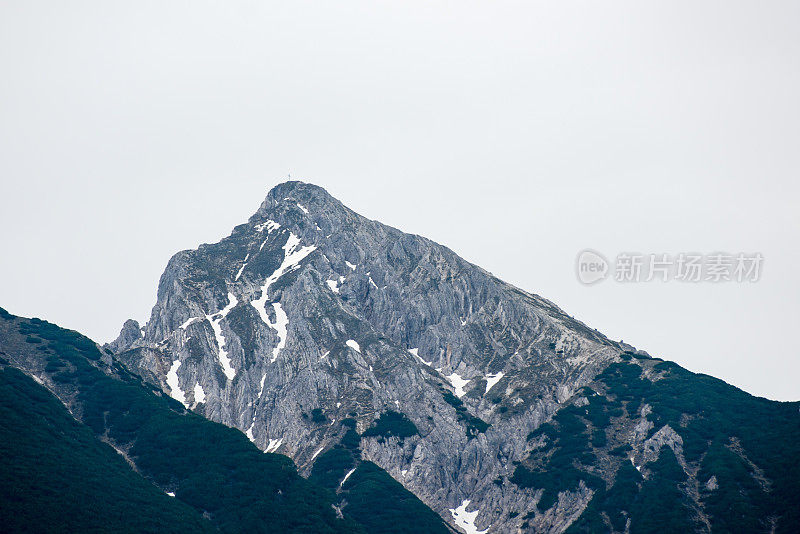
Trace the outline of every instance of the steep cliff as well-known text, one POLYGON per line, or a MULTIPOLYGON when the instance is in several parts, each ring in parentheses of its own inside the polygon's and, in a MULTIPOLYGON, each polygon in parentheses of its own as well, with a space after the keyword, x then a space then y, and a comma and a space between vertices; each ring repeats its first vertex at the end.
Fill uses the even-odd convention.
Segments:
MULTIPOLYGON (((404 233, 354 213, 317 186, 290 181, 273 188, 254 215, 222 241, 175 254, 163 274, 150 320, 142 327, 129 321, 110 348, 134 371, 194 412, 242 431, 262 450, 290 455, 304 475, 326 478, 368 473, 373 464, 383 469, 451 524, 464 532, 560 532, 566 529, 636 531, 651 523, 705 531, 720 523, 727 501, 717 502, 713 487, 714 468, 702 460, 731 457, 744 440, 730 423, 720 431, 714 421, 735 419, 724 407, 729 390, 708 393, 719 408, 712 414, 696 403, 671 405, 663 397, 705 387, 702 377, 669 369, 573 319, 546 299, 511 286, 428 239, 404 233), (664 502, 681 516, 660 518, 649 511, 654 502, 664 502), (677 376, 678 390, 661 390, 668 370, 677 376), (639 496, 639 507, 608 497, 624 493, 639 496), (692 443, 692 455, 685 454, 687 439, 692 443)), ((757 400, 740 392, 745 405, 782 419, 776 446, 763 461, 779 466, 778 457, 795 453, 790 438, 798 429, 797 406, 757 400)), ((785 501, 798 484, 784 483, 780 491, 784 505, 751 508, 750 518, 765 531, 784 528, 797 509, 785 501)), ((742 451, 745 472, 766 469, 742 451)), ((762 502, 757 490, 748 491, 746 502, 762 502)), ((787 480, 771 467, 772 478, 787 480)))
MULTIPOLYGON (((375 462, 454 524, 466 512, 480 511, 475 520, 476 529, 505 528, 518 522, 508 512, 533 513, 536 499, 526 490, 493 482, 512 473, 514 463, 527 453, 526 436, 552 414, 558 406, 618 356, 621 347, 573 319, 546 300, 505 283, 430 240, 405 233, 357 215, 317 186, 292 181, 275 187, 252 218, 220 242, 177 254, 171 259, 159 285, 158 299, 140 337, 129 322, 113 346, 133 369, 195 411, 245 432, 260 448, 289 455, 308 473, 316 456, 336 445, 346 432, 342 420, 353 418, 361 435, 389 410, 402 414, 417 428, 414 436, 362 436, 363 458, 375 462)), ((565 500, 571 509, 588 496, 577 491, 565 500)))

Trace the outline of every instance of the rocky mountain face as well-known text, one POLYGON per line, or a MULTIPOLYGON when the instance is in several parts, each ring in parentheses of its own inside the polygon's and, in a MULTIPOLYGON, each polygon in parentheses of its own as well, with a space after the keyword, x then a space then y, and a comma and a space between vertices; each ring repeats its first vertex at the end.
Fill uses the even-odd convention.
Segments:
MULTIPOLYGON (((318 455, 338 443, 346 431, 340 422, 352 417, 362 435, 384 413, 403 414, 418 430, 404 439, 381 435, 362 437, 363 457, 382 467, 444 517, 457 525, 475 511, 474 528, 506 530, 518 521, 508 514, 535 512, 535 495, 513 485, 498 485, 494 481, 509 476, 527 452, 526 436, 621 352, 615 344, 563 313, 548 301, 510 286, 437 244, 361 217, 316 186, 291 181, 273 189, 256 213, 222 242, 175 254, 162 277, 151 318, 139 333, 130 321, 113 346, 130 367, 186 405, 209 418, 240 429, 262 449, 287 454, 307 473, 318 455)), ((589 494, 571 491, 551 520, 554 528, 584 506, 589 494)))
MULTIPOLYGON (((715 524, 702 488, 714 486, 702 465, 703 453, 721 434, 697 438, 697 455, 682 454, 683 433, 696 420, 706 424, 702 406, 693 405, 679 413, 651 397, 666 372, 651 360, 583 325, 545 299, 511 286, 432 241, 404 233, 354 213, 317 186, 292 181, 273 188, 255 214, 222 241, 175 254, 159 282, 157 301, 145 326, 129 320, 109 347, 126 366, 197 414, 243 431, 261 450, 289 455, 304 475, 341 482, 358 462, 381 467, 453 526, 465 532, 560 532, 572 527, 634 532, 639 526, 628 503, 598 504, 625 472, 629 493, 639 495, 657 463, 672 454, 679 471, 688 477, 673 476, 676 493, 670 497, 686 504, 688 525, 703 532, 715 524), (625 380, 601 380, 613 367, 641 386, 630 399, 625 380)), ((764 529, 783 526, 784 506, 764 529)), ((794 431, 798 421, 789 419, 781 432, 794 431)), ((733 452, 737 446, 730 440, 721 446, 733 452)), ((687 374, 678 382, 695 383, 687 374)))
POLYGON ((0 529, 4 532, 273 532, 334 533, 425 532, 447 534, 451 530, 438 515, 376 465, 360 459, 359 443, 349 419, 349 438, 320 457, 310 480, 300 476, 291 460, 284 455, 260 452, 241 432, 199 416, 132 373, 110 353, 82 335, 41 320, 16 317, 0 307, 0 487, 0 529))

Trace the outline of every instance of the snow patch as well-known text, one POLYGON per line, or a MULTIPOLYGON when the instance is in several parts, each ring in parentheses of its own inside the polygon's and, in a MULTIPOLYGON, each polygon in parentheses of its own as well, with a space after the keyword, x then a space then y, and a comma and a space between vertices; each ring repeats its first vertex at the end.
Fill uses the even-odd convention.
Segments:
POLYGON ((218 358, 223 369, 224 373, 229 380, 233 380, 235 376, 236 372, 231 365, 231 360, 228 355, 228 351, 224 348, 226 344, 225 338, 222 332, 221 326, 221 322, 234 307, 238 305, 238 301, 232 293, 228 291, 228 304, 220 311, 215 314, 205 316, 210 323, 214 332, 218 347, 218 358))
POLYGON ((174 360, 167 374, 166 380, 167 384, 170 388, 170 396, 188 408, 184 392, 180 389, 177 371, 181 364, 180 360, 174 360))
POLYGON ((264 373, 260 381, 260 388, 258 396, 260 399, 263 394, 264 387, 266 376, 267 376, 266 373, 264 373))
POLYGON ((305 214, 309 214, 309 210, 302 205, 298 202, 297 204, 296 202, 297 207, 301 209, 305 214))
POLYGON ((312 462, 324 449, 324 447, 321 447, 312 455, 311 460, 312 462))
POLYGON ((202 387, 198 382, 194 387, 194 395, 195 403, 198 404, 205 403, 206 399, 206 395, 202 387))
POLYGON ((340 481, 339 487, 341 488, 343 485, 353 473, 356 469, 357 468, 352 468, 345 476, 341 482, 340 481))
POLYGON ((181 324, 179 328, 184 330, 190 325, 196 321, 203 319, 199 317, 192 317, 186 321, 182 324, 181 324))
POLYGON ((451 375, 445 377, 452 385, 455 390, 455 395, 460 398, 460 397, 464 396, 466 392, 464 391, 463 387, 468 384, 471 380, 464 380, 461 376, 456 373, 452 373, 451 375))
POLYGON ((504 372, 500 372, 495 374, 488 374, 484 377, 487 383, 486 386, 485 394, 488 393, 491 388, 500 380, 504 377, 504 372))
POLYGON ((326 283, 332 292, 336 293, 337 295, 339 292, 339 288, 336 280, 327 280, 326 283))
POLYGON ((635 467, 637 471, 641 472, 641 466, 638 466, 635 464, 634 457, 630 457, 629 459, 632 465, 633 466, 635 467))
POLYGON ((235 278, 235 282, 236 280, 237 282, 241 275, 247 264, 250 255, 248 252, 246 255, 243 263, 236 275, 235 278))
POLYGON ((324 359, 325 358, 329 355, 330 351, 326 351, 320 356, 320 360, 324 359))
POLYGON ((360 345, 354 340, 350 339, 346 341, 346 345, 351 348, 357 352, 361 353, 360 345))
POLYGON ((300 239, 294 234, 290 232, 287 242, 283 245, 284 255, 284 259, 282 263, 278 268, 265 282, 261 289, 262 293, 261 298, 254 302, 259 302, 263 304, 261 308, 266 301, 268 288, 283 275, 299 267, 300 262, 318 247, 313 245, 300 247, 300 239))
POLYGON ((274 323, 270 321, 268 317, 264 320, 268 326, 276 331, 278 338, 278 342, 274 350, 270 361, 275 362, 280 352, 286 345, 288 325, 288 317, 282 308, 281 304, 276 302, 272 305, 275 313, 276 319, 274 323))
POLYGON ((267 220, 266 222, 255 225, 254 229, 259 232, 263 232, 266 228, 269 235, 274 230, 280 228, 280 224, 276 222, 271 220, 267 220))
POLYGON ((269 439, 269 442, 265 451, 265 453, 272 453, 276 452, 281 445, 283 441, 283 437, 279 439, 269 439))
POLYGON ((467 512, 467 508, 471 501, 469 500, 464 500, 459 507, 449 510, 456 525, 468 534, 486 534, 489 530, 488 528, 482 531, 478 531, 474 523, 481 510, 476 510, 472 512, 467 512))
POLYGON ((317 248, 316 246, 306 246, 300 247, 300 240, 297 236, 290 232, 289 238, 283 246, 284 254, 284 258, 279 268, 267 278, 261 288, 261 298, 251 301, 251 305, 256 309, 264 322, 272 327, 269 321, 266 309, 266 304, 268 297, 268 290, 270 286, 282 276, 287 273, 298 268, 301 261, 317 248))
POLYGON ((432 366, 432 361, 426 361, 421 357, 419 356, 418 352, 419 348, 413 348, 408 350, 409 353, 416 357, 424 364, 428 366, 432 366))
POLYGON ((404 478, 408 472, 408 470, 406 469, 402 470, 401 469, 401 474, 404 478))
POLYGON ((255 439, 253 434, 253 430, 255 422, 254 420, 246 431, 245 433, 248 438, 251 442, 255 442, 255 439))
POLYGON ((173 492, 166 492, 167 495, 171 497, 175 497, 175 493, 173 492))
POLYGON ((345 261, 345 263, 351 270, 355 271, 357 266, 347 261, 345 261))

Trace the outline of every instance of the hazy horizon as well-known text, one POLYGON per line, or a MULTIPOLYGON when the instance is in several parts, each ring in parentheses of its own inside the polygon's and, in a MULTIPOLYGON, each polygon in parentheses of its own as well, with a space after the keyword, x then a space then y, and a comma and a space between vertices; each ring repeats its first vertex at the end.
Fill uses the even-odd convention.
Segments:
POLYGON ((502 279, 548 299, 592 328, 695 371, 713 375, 756 395, 779 400, 800 400, 800 358, 789 337, 800 320, 800 281, 795 273, 800 257, 800 149, 800 43, 794 27, 800 3, 691 3, 649 6, 633 2, 568 6, 519 3, 273 3, 237 2, 222 4, 5 2, 0 9, 0 62, 6 82, 0 86, 1 251, 0 305, 15 314, 44 318, 104 342, 115 338, 124 320, 149 317, 161 273, 174 252, 221 239, 256 211, 270 187, 291 178, 320 185, 357 213, 440 243, 502 279), (575 276, 575 255, 589 247, 611 257, 621 253, 763 253, 762 279, 754 283, 605 282, 586 287, 575 276))

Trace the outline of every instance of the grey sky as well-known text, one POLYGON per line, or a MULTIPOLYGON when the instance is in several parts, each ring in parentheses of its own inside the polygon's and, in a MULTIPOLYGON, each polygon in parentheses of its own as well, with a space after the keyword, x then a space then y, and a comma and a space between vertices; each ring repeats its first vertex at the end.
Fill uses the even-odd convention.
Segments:
POLYGON ((800 216, 797 209, 800 190, 800 47, 798 2, 408 2, 5 2, 0 3, 0 251, 0 305, 15 313, 46 318, 105 341, 114 337, 125 318, 149 316, 160 274, 173 252, 220 239, 249 217, 272 185, 291 177, 319 184, 359 213, 438 241, 508 281, 553 300, 571 314, 613 337, 773 399, 800 399, 800 360, 793 336, 800 321, 800 216), (603 283, 588 288, 575 281, 575 253, 589 246, 611 256, 621 252, 763 252, 765 260, 762 280, 754 284, 603 283))

